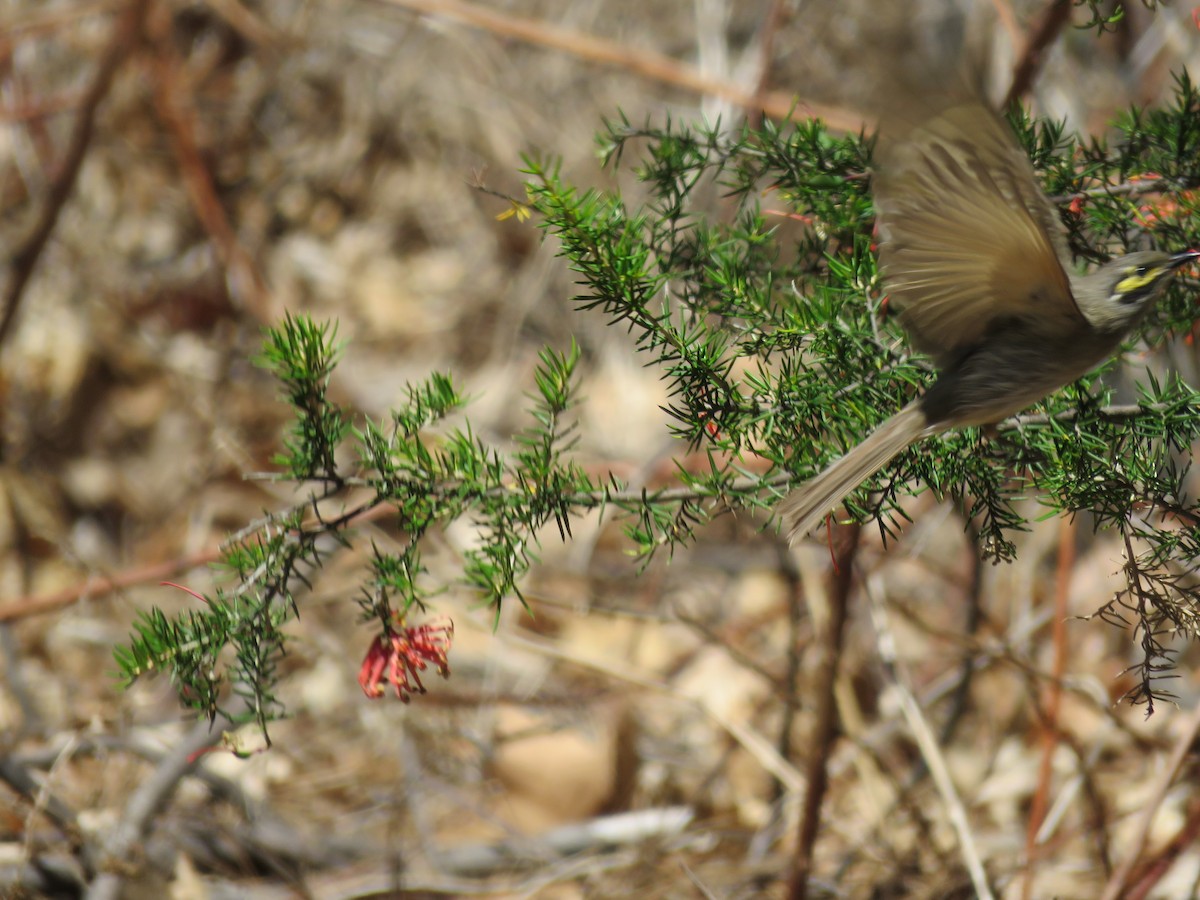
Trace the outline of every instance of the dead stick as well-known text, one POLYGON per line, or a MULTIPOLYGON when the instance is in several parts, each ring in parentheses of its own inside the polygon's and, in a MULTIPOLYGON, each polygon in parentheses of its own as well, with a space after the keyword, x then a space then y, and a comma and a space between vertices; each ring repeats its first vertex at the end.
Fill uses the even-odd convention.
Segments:
POLYGON ((845 132, 857 132, 864 127, 864 119, 838 108, 798 101, 793 95, 779 91, 758 95, 724 81, 707 77, 694 68, 667 56, 649 51, 632 49, 625 45, 571 29, 532 19, 516 17, 461 0, 382 0, 392 5, 433 17, 442 17, 532 44, 565 51, 586 60, 613 66, 652 80, 723 99, 744 109, 761 109, 774 119, 794 118, 798 110, 802 116, 820 118, 833 129, 845 132))
POLYGON ((270 295, 265 279, 249 255, 238 242, 236 233, 222 206, 200 146, 194 121, 193 104, 180 75, 180 63, 171 45, 169 12, 164 6, 152 21, 153 36, 157 50, 153 58, 155 109, 170 138, 186 189, 196 215, 209 235, 233 288, 233 294, 258 321, 265 323, 272 320, 270 295))
MULTIPOLYGON (((85 896, 86 900, 118 900, 127 875, 136 874, 134 861, 143 840, 151 828, 152 822, 168 805, 182 780, 196 767, 202 753, 221 742, 224 733, 215 718, 198 722, 187 736, 166 755, 147 778, 143 779, 131 795, 117 824, 105 831, 97 862, 100 873, 89 886, 85 896)), ((220 714, 223 724, 227 721, 235 728, 233 720, 248 708, 243 697, 232 696, 227 711, 220 714)))
POLYGON ((0 315, 0 345, 4 342, 12 326, 25 288, 48 241, 56 226, 60 214, 72 191, 92 137, 98 109, 109 90, 118 67, 128 58, 141 30, 148 0, 131 0, 120 20, 100 61, 96 75, 83 99, 64 157, 49 185, 41 212, 30 234, 12 256, 10 278, 2 296, 3 311, 0 315))
POLYGON ((816 697, 815 726, 806 767, 806 787, 788 896, 792 900, 805 900, 813 863, 813 851, 820 826, 823 799, 828 783, 828 763, 838 730, 835 691, 853 576, 853 564, 861 533, 861 525, 836 526, 834 573, 828 617, 822 640, 818 643, 822 656, 816 671, 815 683, 820 689, 816 697))
POLYGON ((761 105, 768 92, 772 72, 775 38, 784 18, 783 0, 773 0, 765 19, 761 34, 761 66, 752 97, 758 102, 748 110, 747 120, 750 126, 755 129, 761 128, 763 111, 761 105))
POLYGON ((85 582, 57 592, 37 597, 28 597, 0 606, 0 623, 25 618, 50 612, 72 605, 85 597, 95 597, 141 584, 156 582, 194 568, 212 563, 221 558, 221 549, 212 548, 190 556, 147 565, 114 576, 90 579, 85 582))
POLYGON ((1124 842, 1125 857, 1107 883, 1101 900, 1116 900, 1129 895, 1126 889, 1133 875, 1134 870, 1147 846, 1151 827, 1167 796, 1188 759, 1193 755, 1193 748, 1200 733, 1200 703, 1181 722, 1171 754, 1165 762, 1156 762, 1159 770, 1151 794, 1143 803, 1136 831, 1132 839, 1124 842))
POLYGON ((1052 640, 1054 653, 1051 676, 1044 686, 1044 713, 1042 745, 1037 787, 1033 795, 1027 826, 1026 847, 1026 866, 1022 888, 1022 897, 1028 900, 1032 899, 1038 859, 1038 836, 1048 809, 1053 771, 1053 758, 1059 744, 1059 717, 1062 699, 1062 681, 1065 674, 1067 653, 1067 626, 1071 578, 1075 560, 1075 520, 1064 516, 1060 521, 1058 554, 1055 583, 1055 607, 1052 622, 1052 640))
POLYGON ((1021 57, 1014 71, 1012 83, 1004 102, 1006 108, 1027 92, 1042 64, 1046 48, 1052 43, 1069 19, 1073 5, 1071 0, 1051 0, 1032 28, 1021 57))

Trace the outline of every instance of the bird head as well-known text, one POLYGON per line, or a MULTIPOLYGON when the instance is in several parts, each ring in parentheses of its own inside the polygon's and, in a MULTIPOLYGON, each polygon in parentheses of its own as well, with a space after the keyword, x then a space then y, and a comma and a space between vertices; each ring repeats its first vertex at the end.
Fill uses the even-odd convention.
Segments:
POLYGON ((1139 251, 1113 259, 1088 275, 1073 281, 1073 293, 1082 313, 1093 327, 1103 331, 1121 331, 1131 329, 1152 305, 1168 284, 1172 273, 1181 267, 1200 258, 1200 251, 1193 250, 1173 255, 1157 251, 1139 251))

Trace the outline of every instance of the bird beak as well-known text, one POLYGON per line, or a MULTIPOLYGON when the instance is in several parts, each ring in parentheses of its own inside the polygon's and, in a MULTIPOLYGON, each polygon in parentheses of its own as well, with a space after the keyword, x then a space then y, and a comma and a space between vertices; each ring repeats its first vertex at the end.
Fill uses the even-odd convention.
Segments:
POLYGON ((1186 265, 1200 258, 1200 250, 1190 250, 1172 256, 1167 260, 1166 269, 1171 271, 1186 265))

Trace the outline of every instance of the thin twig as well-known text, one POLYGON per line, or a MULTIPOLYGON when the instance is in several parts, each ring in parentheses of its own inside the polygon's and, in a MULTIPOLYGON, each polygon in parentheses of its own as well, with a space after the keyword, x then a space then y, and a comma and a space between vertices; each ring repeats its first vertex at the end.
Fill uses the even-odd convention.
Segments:
MULTIPOLYGON (((1040 683, 1051 677, 1032 662, 1022 657, 1017 648, 1033 634, 1048 624, 1051 614, 1048 610, 1041 610, 1037 616, 1029 619, 1025 630, 1004 640, 982 640, 949 628, 940 628, 921 618, 915 610, 897 600, 892 606, 912 626, 927 636, 953 644, 974 654, 976 667, 998 662, 1010 666, 1032 682, 1040 683)), ((1106 719, 1110 725, 1144 751, 1153 751, 1160 746, 1143 732, 1130 726, 1119 714, 1103 691, 1098 691, 1095 683, 1085 679, 1063 678, 1060 682, 1060 688, 1090 705, 1091 709, 1106 719)))
MULTIPOLYGON (((999 423, 996 427, 999 432, 1019 431, 1026 427, 1048 424, 1052 421, 1061 423, 1075 421, 1082 411, 1076 407, 1051 414, 1040 413, 1014 416, 999 423)), ((1095 411, 1100 418, 1116 420, 1120 419, 1133 418, 1143 413, 1160 411, 1166 408, 1153 405, 1125 404, 1100 408, 1095 411)))
POLYGON ((38 97, 32 100, 18 100, 13 104, 0 108, 0 122, 7 124, 22 122, 34 122, 77 111, 85 96, 83 92, 76 90, 69 90, 58 94, 38 97))
MULTIPOLYGON (((1049 611, 1041 609, 1008 631, 1004 650, 987 649, 983 641, 973 635, 978 625, 966 636, 952 630, 932 628, 903 605, 893 601, 891 607, 922 633, 955 644, 960 644, 974 654, 970 667, 971 672, 982 671, 995 662, 1012 664, 1031 681, 1040 676, 1032 666, 1017 659, 1010 647, 1026 643, 1029 637, 1042 629, 1049 620, 1049 611)), ((901 787, 898 798, 867 834, 860 837, 858 849, 846 855, 841 864, 842 872, 848 871, 857 857, 894 823, 895 812, 907 808, 918 827, 925 831, 924 816, 905 798, 929 772, 923 759, 901 787)), ((964 674, 948 670, 924 688, 917 705, 922 709, 931 709, 948 699, 952 704, 962 685, 964 674)), ((1079 685, 1065 684, 1064 689, 1076 691, 1085 701, 1095 704, 1098 710, 1109 715, 1116 727, 1138 744, 1145 741, 1141 734, 1132 730, 1113 714, 1106 697, 1098 698, 1095 691, 1087 692, 1079 685)), ((869 752, 880 745, 895 729, 890 719, 876 724, 855 743, 854 752, 869 752)), ((949 729, 945 727, 938 746, 945 746, 949 740, 949 729)), ((844 769, 851 763, 843 759, 840 766, 844 769)), ((951 705, 947 723, 955 713, 951 705)), ((834 763, 835 775, 840 764, 834 763)), ((1088 788, 1095 787, 1089 780, 1088 788)))
POLYGON ((131 56, 141 30, 148 0, 130 0, 117 25, 100 61, 94 78, 81 103, 65 153, 54 177, 50 180, 42 208, 33 229, 11 256, 11 273, 1 300, 3 310, 0 314, 0 346, 4 342, 12 327, 23 294, 74 186, 92 137, 99 107, 108 93, 119 65, 131 56))
MULTIPOLYGON (((98 866, 102 871, 89 887, 84 900, 116 900, 120 896, 125 875, 131 872, 132 858, 151 825, 151 821, 167 804, 181 781, 197 764, 199 755, 222 740, 222 730, 215 723, 206 720, 197 724, 186 738, 165 757, 155 770, 134 792, 126 806, 121 819, 113 829, 107 830, 98 866)), ((238 715, 247 708, 242 698, 235 696, 229 700, 229 710, 223 715, 238 715)))
MULTIPOLYGON (((787 648, 778 749, 781 756, 786 759, 791 758, 793 729, 800 706, 799 696, 801 667, 801 624, 803 620, 802 601, 802 581, 795 555, 781 538, 775 543, 780 559, 780 567, 786 579, 788 596, 787 603, 788 626, 787 635, 787 648)), ((777 782, 773 785, 772 800, 777 801, 781 798, 783 786, 777 782)))
POLYGON ((81 583, 51 594, 22 598, 0 607, 0 623, 47 613, 69 606, 85 598, 96 597, 142 584, 158 582, 182 572, 207 565, 221 558, 220 547, 214 547, 192 555, 138 567, 116 575, 88 579, 81 583))
POLYGON ((549 859, 577 856, 602 849, 641 844, 648 841, 677 838, 695 818, 695 812, 687 806, 671 806, 631 811, 598 817, 582 822, 562 825, 533 839, 523 838, 486 844, 465 844, 439 850, 433 860, 437 871, 478 877, 512 870, 521 866, 533 864, 544 867, 549 859))
POLYGON ((853 583, 853 563, 861 534, 861 525, 836 525, 835 560, 827 620, 824 624, 822 639, 814 643, 821 655, 816 671, 815 724, 807 761, 806 786, 788 894, 789 900, 804 900, 807 896, 813 865, 813 852, 821 821, 821 812, 829 776, 828 765, 838 730, 836 695, 836 684, 848 611, 850 590, 853 583))
POLYGON ((1073 4, 1070 0, 1050 0, 1049 4, 1042 12, 1038 20, 1032 27, 1021 56, 1015 68, 1011 85, 1004 101, 1005 109, 1028 91, 1042 64, 1046 48, 1051 44, 1069 20, 1073 4))
POLYGON ((245 39, 250 42, 269 47, 277 43, 280 35, 258 14, 253 12, 238 0, 208 0, 208 3, 215 12, 245 39))
POLYGON ((1128 852, 1106 885, 1102 900, 1114 900, 1126 896, 1126 886, 1146 846, 1151 826, 1187 758, 1191 755, 1195 742, 1200 735, 1200 702, 1183 723, 1169 758, 1161 768, 1153 791, 1143 806, 1138 826, 1131 843, 1127 842, 1128 852))
POLYGON ((931 728, 906 678, 902 675, 897 659, 894 636, 891 630, 881 591, 874 586, 882 583, 882 577, 877 575, 868 583, 866 593, 878 637, 880 656, 891 677, 900 699, 900 705, 906 722, 945 806, 951 823, 958 837, 960 852, 978 899, 990 900, 994 897, 971 829, 966 810, 950 775, 948 766, 931 728))
POLYGON ((88 3, 73 3, 69 5, 55 5, 48 9, 36 7, 31 11, 14 16, 8 12, 0 37, 0 53, 7 52, 20 41, 41 33, 52 32, 70 25, 75 25, 85 18, 109 13, 125 4, 125 0, 94 0, 88 3))
MULTIPOLYGON (((9 787, 14 794, 27 798, 30 802, 30 811, 24 824, 26 838, 24 852, 27 857, 31 856, 32 844, 39 832, 32 825, 30 820, 35 813, 42 813, 74 840, 81 833, 75 811, 52 791, 52 778, 35 778, 30 772, 31 766, 7 753, 0 761, 0 780, 9 787)), ((57 766, 61 759, 70 755, 77 740, 73 735, 66 747, 61 749, 52 763, 57 766)))
POLYGON ((181 63, 172 44, 170 11, 163 5, 150 23, 156 51, 152 59, 155 109, 170 138, 184 183, 195 213, 212 240, 216 252, 226 272, 231 292, 258 321, 268 323, 274 318, 270 293, 265 278, 250 256, 241 246, 217 194, 211 174, 201 151, 194 120, 192 100, 180 75, 181 63))
POLYGON ((992 4, 996 11, 997 17, 1007 33, 1015 51, 1020 42, 1021 35, 1017 20, 1010 3, 1006 0, 992 0, 992 4))
MULTIPOLYGON (((0 607, 0 623, 56 611, 86 598, 94 598, 137 585, 161 580, 220 559, 223 549, 247 539, 256 531, 288 517, 296 510, 333 496, 332 490, 256 520, 225 539, 220 546, 191 555, 148 565, 117 575, 100 578, 90 578, 79 584, 47 595, 24 597, 0 607)), ((606 488, 591 492, 575 492, 564 496, 564 502, 581 507, 639 503, 649 501, 669 503, 720 499, 730 494, 791 487, 796 479, 790 473, 780 472, 769 478, 748 477, 736 479, 722 489, 694 487, 617 491, 606 488)), ((360 524, 390 514, 387 497, 380 496, 355 507, 336 518, 314 527, 327 534, 353 522, 360 524)), ((1068 422, 1078 417, 1078 410, 1070 409, 1052 415, 1034 414, 1014 417, 999 424, 996 429, 1001 433, 1054 422, 1068 422)), ((1200 516, 1161 498, 1144 497, 1148 503, 1191 526, 1200 522, 1200 516)), ((1098 414, 1109 419, 1133 418, 1156 410, 1155 406, 1130 404, 1101 408, 1098 414)), ((353 477, 342 480, 342 486, 379 488, 371 479, 353 477)), ((504 485, 489 493, 495 495, 507 494, 510 489, 504 485)), ((446 482, 440 487, 449 491, 457 486, 457 482, 446 482)), ((260 476, 262 480, 282 478, 278 473, 260 476)))
POLYGON ((567 52, 587 61, 613 66, 645 78, 725 100, 744 109, 760 109, 773 118, 788 119, 796 116, 821 118, 832 129, 845 132, 859 132, 864 126, 863 118, 835 107, 800 101, 790 93, 775 91, 760 96, 728 82, 708 77, 694 68, 667 56, 596 37, 576 30, 532 19, 522 18, 461 0, 381 0, 426 16, 447 18, 506 37, 567 52))
MULTIPOLYGON (((281 862, 298 870, 302 868, 328 868, 378 853, 377 846, 350 835, 324 836, 317 842, 299 833, 266 803, 250 797, 241 784, 215 772, 210 768, 200 768, 191 773, 191 777, 206 787, 214 799, 222 801, 243 812, 245 822, 234 827, 239 841, 250 856, 277 865, 281 862)), ((88 756, 104 758, 114 753, 136 757, 157 766, 171 753, 142 739, 126 735, 92 734, 71 734, 66 739, 0 760, 0 768, 6 765, 37 770, 55 765, 69 752, 75 757, 88 756)), ((202 818, 195 823, 201 841, 212 840, 211 831, 204 833, 207 822, 202 818)), ((61 823, 75 834, 79 828, 70 822, 61 823)))
MULTIPOLYGON (((1187 816, 1183 824, 1169 842, 1144 865, 1140 868, 1138 873, 1130 879, 1131 883, 1125 895, 1125 900, 1145 900, 1179 858, 1193 849, 1200 838, 1200 800, 1193 798, 1189 805, 1187 816)), ((1187 896, 1195 896, 1195 881, 1193 889, 1187 896)), ((1153 895, 1161 896, 1161 892, 1153 895)))
POLYGON ((748 726, 731 719, 704 696, 688 696, 662 683, 658 679, 632 671, 629 667, 619 667, 609 662, 566 653, 549 642, 501 630, 495 636, 506 642, 573 665, 602 673, 611 678, 668 695, 692 703, 733 738, 769 774, 782 783, 790 794, 797 794, 802 790, 804 782, 798 771, 788 761, 781 758, 771 744, 759 733, 748 726))
MULTIPOLYGON (((969 557, 971 568, 965 605, 965 618, 962 635, 967 640, 976 639, 983 621, 983 587, 984 555, 981 548, 979 530, 964 509, 960 509, 965 529, 971 540, 972 552, 969 557)), ((950 743, 969 706, 971 687, 976 669, 975 653, 964 652, 961 667, 961 676, 949 704, 939 735, 939 743, 946 746, 950 743)))
POLYGON ((1179 191, 1182 187, 1177 183, 1164 179, 1139 177, 1118 184, 1097 186, 1069 194, 1055 195, 1049 198, 1055 205, 1062 205, 1076 199, 1087 199, 1095 197, 1124 196, 1136 196, 1146 193, 1179 191))
POLYGON ((782 23, 784 15, 784 0, 773 0, 764 20, 760 35, 759 50, 761 55, 759 73, 751 98, 757 103, 747 108, 747 123, 754 130, 761 128, 763 116, 762 102, 767 96, 773 68, 774 46, 775 37, 782 23))
POLYGON ((1067 621, 1069 614, 1068 602, 1072 571, 1075 560, 1075 519, 1062 516, 1060 523, 1054 599, 1055 607, 1052 619, 1052 633, 1053 657, 1051 677, 1044 682, 1044 707, 1043 737, 1037 787, 1034 793, 1027 824, 1026 847, 1026 864, 1021 895, 1027 900, 1033 896, 1033 885, 1037 860, 1037 841, 1049 803, 1054 755, 1059 743, 1059 714, 1062 698, 1062 681, 1065 675, 1065 661, 1067 654, 1067 621))
MULTIPOLYGON (((1048 843, 1058 829, 1081 791, 1090 810, 1089 838, 1095 844, 1097 857, 1105 877, 1110 876, 1113 871, 1108 849, 1110 841, 1107 812, 1092 770, 1104 749, 1103 742, 1092 742, 1086 754, 1071 732, 1059 729, 1059 740, 1076 758, 1077 773, 1065 783, 1056 795, 1054 804, 1050 807, 1036 836, 1037 845, 1048 843)), ((1034 709, 1039 721, 1044 725, 1046 719, 1043 711, 1035 698, 1034 709)), ((1032 680, 1027 678, 1027 682, 1032 689, 1032 680)))
POLYGON ((675 620, 693 630, 708 643, 720 647, 737 664, 757 674, 776 690, 780 690, 783 686, 778 675, 751 654, 743 650, 715 629, 686 611, 681 604, 676 603, 671 607, 675 620))

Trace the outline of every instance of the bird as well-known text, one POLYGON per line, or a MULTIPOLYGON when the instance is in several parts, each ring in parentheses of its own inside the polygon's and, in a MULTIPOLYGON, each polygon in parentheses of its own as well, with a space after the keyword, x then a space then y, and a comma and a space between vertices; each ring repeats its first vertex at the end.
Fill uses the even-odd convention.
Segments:
POLYGON ((1177 270, 1200 257, 1200 250, 1172 254, 1149 249, 1118 256, 1085 275, 1075 274, 1064 227, 1011 128, 976 90, 951 89, 890 98, 881 111, 871 176, 881 274, 890 310, 894 310, 914 349, 931 357, 938 375, 930 387, 832 464, 784 498, 778 509, 788 543, 794 545, 816 527, 857 487, 911 445, 953 428, 994 425, 1089 372, 1111 356, 1146 316, 1177 270))

